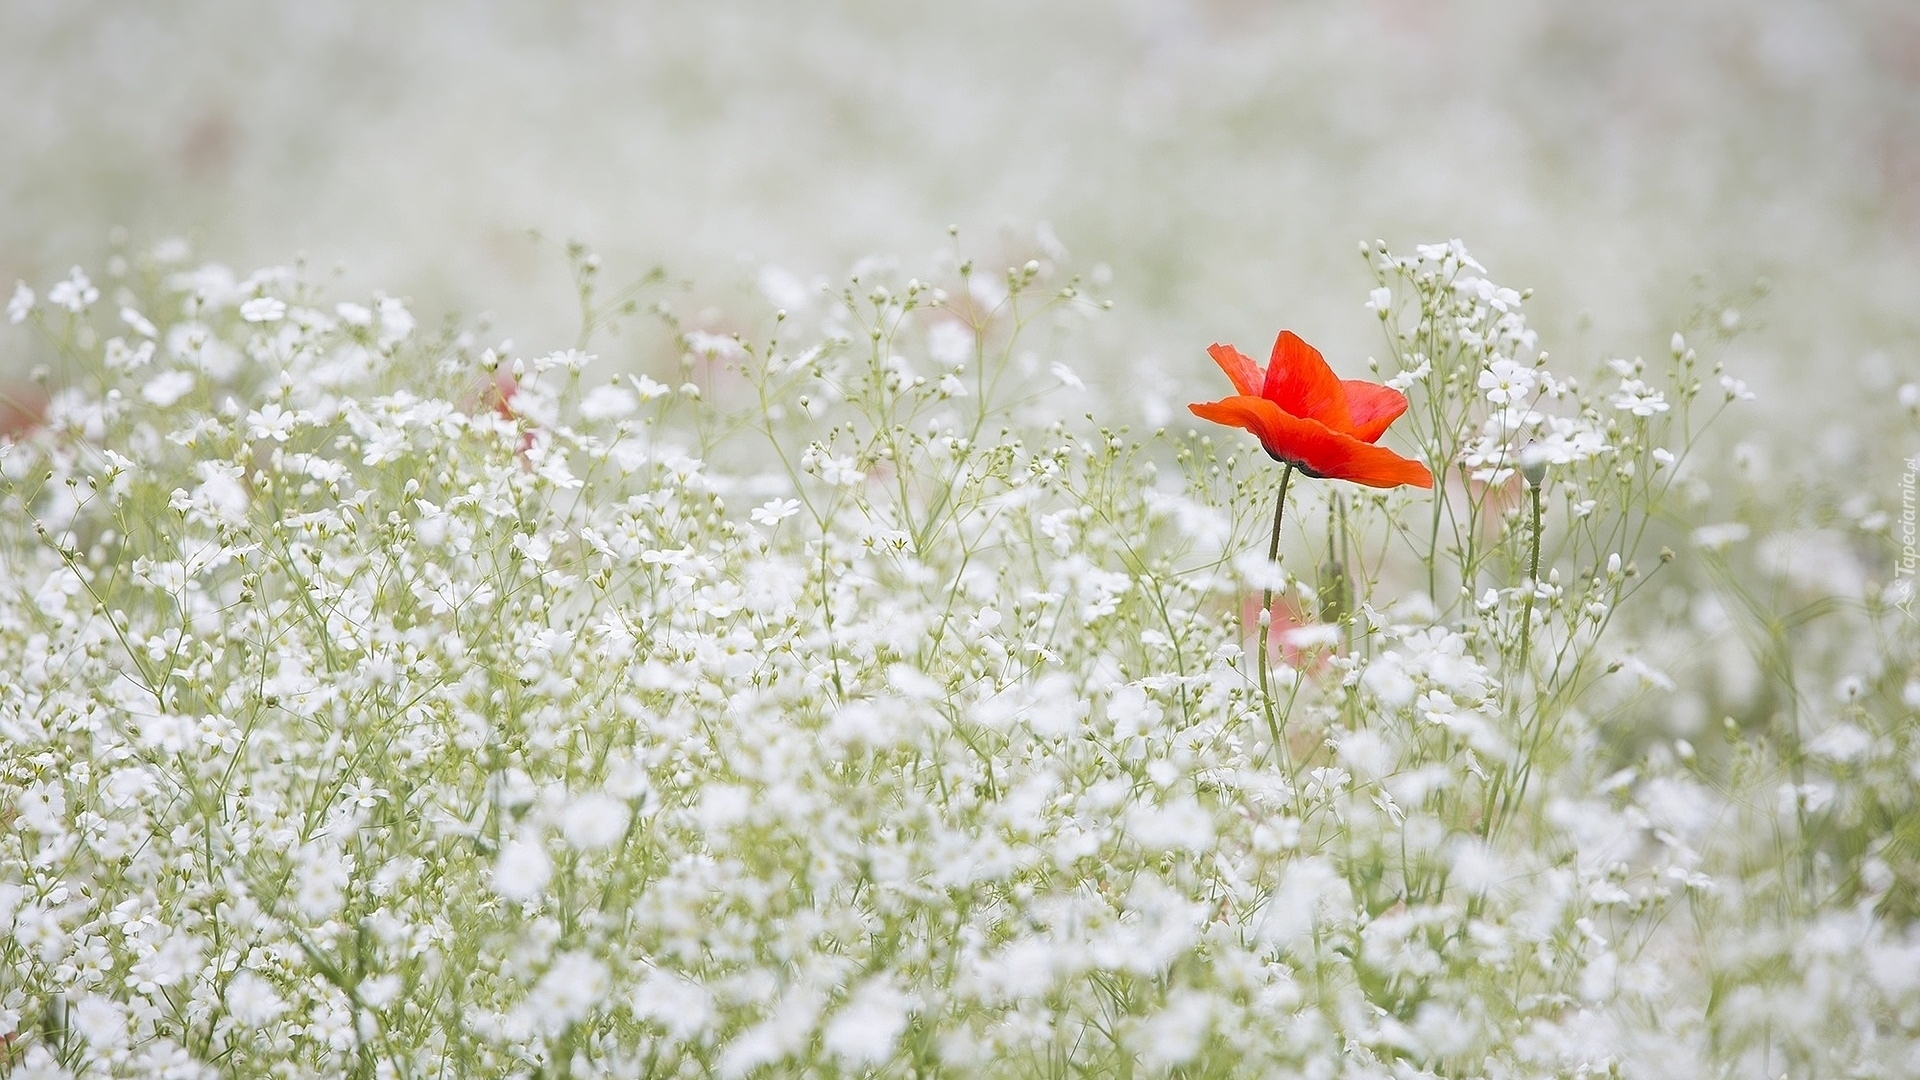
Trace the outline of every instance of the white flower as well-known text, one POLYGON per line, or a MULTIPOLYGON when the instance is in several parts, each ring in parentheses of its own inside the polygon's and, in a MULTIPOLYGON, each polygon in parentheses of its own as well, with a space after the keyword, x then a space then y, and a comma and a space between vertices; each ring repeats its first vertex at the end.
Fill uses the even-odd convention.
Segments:
POLYGON ((567 844, 579 850, 593 850, 611 847, 625 835, 631 820, 631 812, 626 802, 601 792, 592 792, 571 799, 561 817, 560 831, 567 844))
POLYGON ((1532 394, 1535 382, 1533 370, 1508 359, 1495 360, 1479 374, 1478 387, 1485 391, 1487 399, 1495 404, 1506 405, 1518 403, 1532 394))
POLYGON ((1402 371, 1387 380, 1385 385, 1393 389, 1404 392, 1412 386, 1431 375, 1432 367, 1431 358, 1421 357, 1419 363, 1413 368, 1402 371))
POLYGON ((190 372, 176 369, 157 374, 141 388, 141 397, 151 404, 163 408, 173 405, 195 387, 195 376, 190 372))
POLYGON ((1169 994, 1167 1005, 1141 1026, 1138 1036, 1141 1055, 1147 1064, 1158 1071, 1185 1064, 1198 1055, 1204 1046, 1211 1022, 1211 1003, 1207 995, 1191 989, 1179 989, 1169 994))
POLYGON ((630 375, 629 379, 641 400, 650 401, 666 395, 672 391, 670 387, 644 375, 630 375))
POLYGON ((28 1047, 19 1063, 13 1066, 13 1071, 9 1074, 12 1080, 72 1080, 73 1074, 63 1067, 48 1049, 44 1042, 34 1041, 28 1047))
POLYGON ((370 809, 390 796, 385 789, 378 787, 368 778, 360 777, 341 791, 342 803, 362 809, 370 809))
POLYGON ((610 975, 604 963, 584 952, 570 951, 559 955, 534 986, 524 1006, 537 1028, 550 1034, 556 1034, 586 1018, 607 993, 610 975))
POLYGON ((158 332, 154 324, 137 310, 127 305, 120 310, 120 317, 123 322, 141 336, 151 339, 157 338, 158 332))
POLYGON ((1873 739, 1870 734, 1857 726, 1845 722, 1836 724, 1807 743, 1806 750, 1811 755, 1838 762, 1856 761, 1865 756, 1873 747, 1873 739))
POLYGON ((1746 523, 1731 522, 1696 527, 1691 534, 1692 543, 1703 549, 1717 551, 1748 538, 1750 530, 1746 523))
POLYGON ((1384 320, 1391 314, 1393 299, 1392 289, 1383 286, 1370 290, 1369 299, 1365 305, 1366 309, 1374 311, 1384 320))
POLYGON ((778 498, 755 508, 751 513, 752 520, 763 525, 773 526, 798 512, 801 506, 799 500, 778 498))
POLYGON ((271 297, 255 297, 242 303, 239 310, 243 320, 255 323, 280 321, 285 315, 287 307, 284 301, 271 297))
POLYGON ((515 534, 512 540, 514 548, 535 565, 545 565, 552 553, 552 541, 546 537, 536 534, 515 534))
POLYGON ((733 361, 744 357, 744 349, 734 337, 695 330, 685 334, 685 344, 687 352, 711 361, 733 361))
POLYGON ((71 1011, 72 1027, 97 1051, 108 1051, 124 1047, 128 1040, 127 1016, 125 1008, 111 999, 97 994, 86 994, 71 1011))
POLYGON ((1188 796, 1163 804, 1141 803, 1130 808, 1125 817, 1126 830, 1135 841, 1148 851, 1204 851, 1215 842, 1214 817, 1199 802, 1188 796))
POLYGON ((552 876, 552 862, 538 836, 516 837, 503 847, 496 861, 492 877, 492 889, 503 898, 515 901, 529 901, 541 895, 552 876))
POLYGON ((1082 379, 1069 367, 1065 363, 1057 361, 1051 364, 1049 369, 1054 378, 1064 385, 1073 389, 1085 390, 1085 385, 1082 379))
POLYGON ((973 358, 976 342, 974 331, 964 323, 954 320, 944 320, 933 325, 927 335, 927 354, 933 360, 951 367, 959 367, 973 358))
POLYGON ((898 986, 885 976, 868 979, 858 988, 847 1003, 827 1023, 822 1033, 822 1044, 828 1053, 855 1068, 877 1066, 891 1058, 908 1021, 908 1001, 898 986))
POLYGON ((580 406, 581 415, 586 419, 595 421, 616 420, 632 415, 638 407, 638 399, 633 391, 614 385, 602 385, 587 393, 580 406))
POLYGON ((401 300, 391 297, 380 297, 377 301, 379 328, 377 342, 382 349, 389 349, 410 336, 415 328, 415 319, 401 300))
POLYGON ((75 314, 83 313, 90 305, 99 299, 100 293, 80 267, 73 266, 69 278, 50 287, 48 291, 48 300, 51 304, 62 307, 75 314))
POLYGON ((798 311, 806 307, 816 290, 812 290, 793 273, 780 266, 770 264, 763 267, 757 276, 757 283, 762 294, 779 310, 798 311))
POLYGON ((277 442, 285 442, 296 424, 301 420, 300 414, 283 410, 277 403, 268 403, 258 410, 251 411, 247 417, 251 437, 255 439, 271 439, 277 442))
POLYGON ((366 306, 350 302, 341 302, 336 305, 335 309, 336 313, 342 321, 351 326, 363 328, 371 327, 373 320, 373 312, 366 306))
POLYGON ((190 242, 182 237, 169 237, 156 242, 150 253, 155 262, 166 265, 178 264, 186 261, 193 254, 190 242))
POLYGON ((1639 379, 1625 378, 1622 382, 1619 390, 1608 398, 1608 404, 1614 409, 1630 412, 1634 415, 1644 417, 1667 411, 1669 407, 1661 392, 1650 387, 1639 379))
POLYGON ((717 1019, 713 996, 705 987, 683 976, 652 968, 635 989, 629 1004, 636 1017, 660 1025, 675 1040, 686 1041, 706 1031, 717 1019))
POLYGON ((243 1024, 253 1027, 266 1027, 279 1018, 287 1009, 287 1004, 267 980, 250 971, 242 971, 234 977, 227 987, 225 998, 229 1013, 243 1024))
POLYGON ((7 305, 7 312, 10 323, 18 324, 25 320, 36 304, 36 292, 23 281, 17 282, 16 287, 7 305))
POLYGON ((802 467, 807 471, 817 473, 828 483, 838 486, 857 486, 866 476, 857 466, 857 462, 852 458, 833 455, 822 444, 814 443, 802 454, 802 467))

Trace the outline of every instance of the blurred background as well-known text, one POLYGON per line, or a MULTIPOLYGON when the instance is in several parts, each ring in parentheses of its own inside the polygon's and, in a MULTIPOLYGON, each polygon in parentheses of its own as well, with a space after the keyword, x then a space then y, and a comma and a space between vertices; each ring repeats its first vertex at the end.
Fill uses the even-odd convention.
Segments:
POLYGON ((117 225, 139 245, 177 234, 242 269, 304 257, 318 274, 343 266, 346 287, 407 295, 425 320, 484 312, 526 352, 570 344, 577 327, 560 240, 577 239, 603 254, 610 284, 657 266, 710 288, 756 281, 769 263, 811 282, 878 252, 922 273, 959 223, 965 249, 988 264, 1063 245, 1075 270, 1110 267, 1109 386, 1144 371, 1173 372, 1169 393, 1213 385, 1201 347, 1221 339, 1261 352, 1280 324, 1297 328, 1351 375, 1379 345, 1356 241, 1463 238, 1500 283, 1538 289, 1531 309, 1544 346, 1567 359, 1661 351, 1671 328, 1769 283, 1734 359, 1773 417, 1841 416, 1920 373, 1920 7, 1909 0, 1366 1, 1343 4, 1238 0, 982 0, 935 6, 868 0, 500 4, 448 0, 129 4, 78 0, 5 0, 0 7, 0 278, 43 286, 76 262, 97 266, 117 225))

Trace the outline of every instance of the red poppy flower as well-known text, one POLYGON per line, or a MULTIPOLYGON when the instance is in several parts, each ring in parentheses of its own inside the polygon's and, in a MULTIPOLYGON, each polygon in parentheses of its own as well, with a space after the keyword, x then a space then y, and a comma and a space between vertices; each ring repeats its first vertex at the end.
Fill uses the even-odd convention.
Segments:
POLYGON ((1232 346, 1215 344, 1208 350, 1240 393, 1216 402, 1190 404, 1191 411, 1201 418, 1253 432, 1273 459, 1289 463, 1310 476, 1344 480, 1379 488, 1409 485, 1430 489, 1433 480, 1427 467, 1374 444, 1409 405, 1404 395, 1388 386, 1357 380, 1339 380, 1318 351, 1289 330, 1279 333, 1267 371, 1232 346))

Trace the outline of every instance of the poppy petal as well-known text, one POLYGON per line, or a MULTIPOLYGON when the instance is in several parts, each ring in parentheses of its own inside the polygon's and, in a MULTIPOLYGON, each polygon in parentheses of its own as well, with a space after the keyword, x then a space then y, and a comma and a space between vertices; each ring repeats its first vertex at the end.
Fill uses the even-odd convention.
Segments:
POLYGON ((1316 420, 1333 431, 1349 431, 1352 426, 1344 388, 1318 350, 1290 331, 1283 330, 1276 340, 1260 396, 1295 416, 1316 420))
POLYGON ((1208 353, 1228 376, 1237 391, 1243 395, 1259 395, 1264 374, 1257 364, 1249 357, 1230 345, 1216 343, 1208 348, 1208 353))
POLYGON ((1190 410, 1199 418, 1248 430, 1257 436, 1268 453, 1278 460, 1290 462, 1313 475, 1382 488, 1408 485, 1430 489, 1433 477, 1425 466, 1391 451, 1332 430, 1320 422, 1291 415, 1267 398, 1241 395, 1214 402, 1190 404, 1190 410))
POLYGON ((1367 443, 1376 442, 1386 429, 1408 409, 1408 401, 1404 394, 1390 387, 1359 380, 1343 380, 1342 384, 1352 421, 1351 435, 1367 443))

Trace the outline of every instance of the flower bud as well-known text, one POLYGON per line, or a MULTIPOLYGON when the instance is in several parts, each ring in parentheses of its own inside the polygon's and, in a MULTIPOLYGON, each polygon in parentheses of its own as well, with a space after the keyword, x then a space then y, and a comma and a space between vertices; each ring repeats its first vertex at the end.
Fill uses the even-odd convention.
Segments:
POLYGON ((1545 449, 1537 444, 1530 443, 1519 451, 1518 458, 1519 470, 1530 487, 1537 489, 1542 486, 1546 477, 1550 455, 1545 449))

